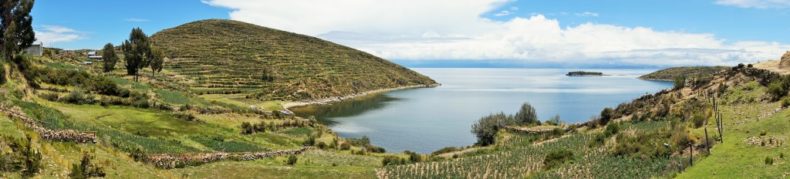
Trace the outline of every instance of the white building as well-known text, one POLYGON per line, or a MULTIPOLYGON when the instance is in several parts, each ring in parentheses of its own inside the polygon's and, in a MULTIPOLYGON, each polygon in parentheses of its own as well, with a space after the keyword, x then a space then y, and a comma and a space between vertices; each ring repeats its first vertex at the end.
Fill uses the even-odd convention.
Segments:
POLYGON ((29 47, 25 49, 24 48, 24 52, 33 56, 42 56, 44 51, 43 43, 39 43, 41 44, 34 44, 29 47))

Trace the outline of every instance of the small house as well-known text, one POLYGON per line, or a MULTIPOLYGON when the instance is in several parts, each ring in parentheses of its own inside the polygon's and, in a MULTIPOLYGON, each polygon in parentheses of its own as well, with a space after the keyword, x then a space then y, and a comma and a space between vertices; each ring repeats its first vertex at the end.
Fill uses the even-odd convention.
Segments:
POLYGON ((33 44, 29 47, 25 49, 24 48, 24 53, 34 56, 43 56, 44 49, 43 44, 44 43, 40 43, 38 44, 33 44))
POLYGON ((97 52, 95 51, 89 51, 88 54, 88 59, 93 60, 99 61, 103 59, 104 58, 100 55, 97 55, 97 52))

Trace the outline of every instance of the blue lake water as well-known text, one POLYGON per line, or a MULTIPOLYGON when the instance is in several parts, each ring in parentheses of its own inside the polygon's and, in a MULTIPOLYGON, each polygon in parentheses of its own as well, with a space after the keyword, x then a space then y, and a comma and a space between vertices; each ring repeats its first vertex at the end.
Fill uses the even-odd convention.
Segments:
POLYGON ((503 112, 514 115, 522 103, 527 102, 535 107, 540 119, 545 120, 558 114, 563 121, 570 123, 583 122, 598 114, 604 107, 613 107, 643 95, 671 87, 672 83, 638 80, 638 76, 655 70, 607 69, 589 70, 604 72, 608 76, 594 77, 566 77, 566 72, 576 70, 562 69, 443 68, 416 68, 414 70, 430 77, 443 85, 439 87, 395 91, 329 105, 311 106, 293 110, 302 116, 313 116, 327 124, 342 137, 355 137, 368 136, 374 145, 382 146, 389 152, 399 152, 405 150, 427 153, 449 146, 464 146, 473 144, 476 140, 470 131, 471 125, 481 117, 493 113, 503 112))

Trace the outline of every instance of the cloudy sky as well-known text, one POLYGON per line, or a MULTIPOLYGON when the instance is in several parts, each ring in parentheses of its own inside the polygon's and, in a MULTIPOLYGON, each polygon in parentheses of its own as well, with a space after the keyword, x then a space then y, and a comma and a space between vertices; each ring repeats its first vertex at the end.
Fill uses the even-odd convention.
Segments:
POLYGON ((583 64, 622 64, 667 66, 678 65, 729 65, 777 58, 790 47, 790 0, 647 0, 633 1, 611 0, 331 0, 175 0, 171 1, 137 0, 110 1, 84 0, 79 3, 59 1, 38 1, 34 10, 34 22, 38 37, 45 45, 70 49, 85 48, 99 48, 107 42, 117 43, 125 38, 132 27, 142 27, 149 34, 190 21, 209 18, 232 19, 318 37, 365 51, 388 59, 400 61, 514 61, 526 63, 583 64))

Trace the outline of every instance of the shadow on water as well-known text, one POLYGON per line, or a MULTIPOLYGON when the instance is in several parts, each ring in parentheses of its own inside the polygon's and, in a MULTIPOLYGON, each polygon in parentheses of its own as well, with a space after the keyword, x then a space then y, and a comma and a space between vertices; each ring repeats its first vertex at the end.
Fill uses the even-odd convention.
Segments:
POLYGON ((312 105, 297 107, 290 109, 292 111, 298 116, 306 118, 314 117, 319 121, 327 125, 333 125, 337 123, 337 121, 330 120, 334 118, 351 117, 361 115, 367 112, 374 111, 386 107, 390 102, 397 101, 402 99, 389 96, 385 94, 374 94, 376 95, 371 95, 334 103, 327 105, 328 104, 316 105, 312 105))

